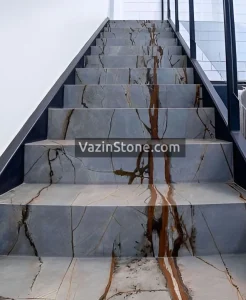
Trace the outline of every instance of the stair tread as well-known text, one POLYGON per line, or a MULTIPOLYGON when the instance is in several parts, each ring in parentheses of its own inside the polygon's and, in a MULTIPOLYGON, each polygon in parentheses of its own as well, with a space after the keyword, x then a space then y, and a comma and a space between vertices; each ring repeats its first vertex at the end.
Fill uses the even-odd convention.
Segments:
POLYGON ((152 46, 160 46, 177 45, 177 39, 175 38, 162 37, 158 38, 154 41, 151 41, 149 37, 140 36, 135 38, 131 41, 130 38, 123 38, 119 37, 113 38, 114 37, 104 38, 97 38, 96 41, 96 45, 99 46, 99 45, 104 46, 109 46, 113 45, 118 46, 124 46, 128 45, 132 46, 133 45, 152 46))
MULTIPOLYGON (((83 184, 54 184, 50 185, 44 184, 32 184, 24 183, 8 192, 0 196, 0 205, 30 205, 65 206, 122 206, 148 206, 148 199, 151 194, 147 184, 138 185, 96 184, 87 185, 83 184)), ((225 183, 176 183, 172 185, 173 189, 173 199, 176 205, 215 205, 238 204, 244 204, 246 200, 246 191, 233 182, 225 183)), ((155 184, 156 189, 164 195, 168 193, 168 184, 155 184)), ((157 198, 156 206, 160 206, 164 205, 161 197, 159 194, 157 198)))
POLYGON ((163 52, 163 56, 166 56, 174 54, 181 55, 182 53, 182 48, 181 46, 177 46, 173 45, 175 46, 103 46, 92 46, 91 49, 91 55, 103 55, 101 54, 110 55, 156 55, 160 56, 160 53, 163 52))
MULTIPOLYGON (((138 68, 124 67, 126 68, 121 67, 113 68, 92 68, 88 67, 86 68, 76 68, 76 70, 90 70, 90 69, 94 71, 95 70, 116 70, 114 69, 121 70, 146 70, 151 69, 149 70, 154 70, 154 68, 148 68, 144 67, 138 68)), ((158 70, 185 70, 183 69, 188 70, 193 70, 193 68, 169 68, 163 67, 165 68, 160 67, 162 68, 158 68, 158 70)))
POLYGON ((187 55, 180 55, 172 54, 174 55, 162 56, 154 56, 146 55, 142 56, 138 55, 89 55, 85 57, 85 65, 84 63, 85 68, 101 68, 99 67, 105 68, 109 67, 111 68, 128 67, 139 68, 146 67, 153 68, 154 66, 157 68, 163 67, 167 67, 171 68, 176 67, 184 68, 187 67, 187 55))
MULTIPOLYGON (((171 272, 172 268, 180 272, 181 281, 184 285, 183 289, 187 288, 189 294, 195 299, 238 299, 238 294, 243 296, 239 299, 244 299, 246 292, 246 275, 245 270, 246 258, 246 254, 239 255, 219 255, 196 257, 182 257, 174 260, 178 263, 173 266, 174 259, 169 259, 165 258, 158 261, 154 258, 128 259, 123 258, 115 260, 115 268, 111 278, 110 273, 112 262, 110 258, 97 259, 69 258, 43 258, 41 265, 36 257, 1 257, 0 262, 0 293, 3 298, 14 299, 73 299, 77 300, 82 299, 98 300, 107 290, 107 297, 102 299, 122 300, 129 296, 134 300, 147 300, 154 297, 155 300, 168 300, 172 299, 170 292, 169 286, 158 265, 164 263, 170 273, 171 282, 176 283, 177 276, 175 272, 171 272), (228 274, 233 278, 230 281, 228 274)), ((183 286, 179 285, 174 289, 179 293, 183 292, 178 288, 183 286)))
MULTIPOLYGON (((102 58, 106 57, 115 58, 119 59, 123 57, 132 58, 132 57, 147 58, 154 58, 159 56, 155 55, 144 55, 128 54, 124 55, 126 54, 114 55, 115 54, 110 55, 104 54, 97 55, 99 54, 91 54, 84 57, 94 57, 92 58, 98 57, 102 58)), ((187 57, 187 55, 173 54, 169 55, 171 56, 180 57, 187 57)))
POLYGON ((154 83, 161 84, 159 83, 170 84, 181 84, 194 83, 194 73, 193 68, 157 68, 156 71, 157 75, 157 79, 154 79, 154 68, 77 68, 76 73, 75 84, 88 84, 92 83, 101 84, 109 83, 118 84, 127 84, 131 83, 136 84, 142 83, 143 84, 154 83))
MULTIPOLYGON (((138 84, 118 84, 107 83, 99 85, 102 86, 113 86, 111 87, 119 86, 123 87, 124 86, 134 86, 132 87, 141 86, 156 86, 154 85, 158 86, 165 87, 165 86, 170 87, 172 86, 179 87, 182 85, 178 84, 174 84, 176 83, 170 84, 172 83, 168 84, 146 84, 142 83, 138 84)), ((85 84, 87 85, 81 84, 74 85, 72 84, 66 84, 65 87, 74 87, 93 86, 98 87, 98 84, 92 83, 90 84, 85 84)), ((184 85, 183 84, 182 87, 191 86, 195 87, 199 85, 199 86, 201 85, 197 84, 188 83, 184 85)))
MULTIPOLYGON (((44 145, 55 146, 59 145, 64 146, 74 146, 75 144, 75 140, 73 139, 62 140, 56 139, 47 139, 43 140, 29 143, 24 144, 27 145, 44 145)), ((186 144, 232 144, 232 143, 227 141, 216 139, 185 139, 186 144)))
MULTIPOLYGON (((75 148, 75 143, 73 133, 69 138, 70 133, 65 135, 68 140, 59 140, 58 134, 53 140, 45 140, 25 145, 25 177, 24 182, 29 183, 49 183, 51 182, 56 183, 107 184, 129 184, 130 181, 134 184, 149 183, 149 179, 144 170, 143 176, 136 169, 137 153, 130 154, 125 157, 120 156, 115 153, 112 155, 108 152, 95 156, 94 154, 81 158, 81 152, 79 148, 75 148), (77 158, 76 154, 80 155, 77 158)), ((232 179, 233 166, 232 165, 232 143, 215 140, 193 140, 186 141, 184 156, 180 157, 175 156, 171 158, 170 171, 171 180, 173 183, 178 182, 226 182, 232 179)), ((153 177, 150 183, 157 183, 161 184, 166 182, 164 170, 166 165, 163 155, 154 152, 154 168, 153 177)), ((78 137, 84 136, 102 139, 98 129, 96 132, 94 126, 93 133, 88 134, 88 130, 83 134, 79 133, 78 137)), ((148 166, 149 161, 146 153, 141 159, 141 165, 148 166)), ((121 134, 112 132, 110 136, 118 140, 124 136, 121 134)), ((145 144, 149 136, 147 133, 142 139, 145 144)), ((106 140, 108 136, 108 132, 104 136, 106 140)), ((130 138, 130 143, 135 140, 130 138)), ((184 146, 179 149, 184 150, 184 146)), ((129 135, 125 134, 128 139, 129 135)))

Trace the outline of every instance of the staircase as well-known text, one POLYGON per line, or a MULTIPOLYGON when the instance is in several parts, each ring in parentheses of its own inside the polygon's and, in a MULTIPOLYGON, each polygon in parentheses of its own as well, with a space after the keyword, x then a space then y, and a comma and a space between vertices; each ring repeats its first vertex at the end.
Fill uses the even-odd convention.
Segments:
POLYGON ((246 299, 246 230, 245 206, 246 192, 233 182, 233 150, 231 142, 216 140, 214 108, 203 107, 202 87, 194 82, 194 70, 187 67, 187 59, 167 22, 155 21, 111 21, 104 29, 95 46, 91 47, 91 55, 85 57, 85 67, 76 70, 76 85, 65 86, 63 109, 50 108, 48 119, 48 139, 25 145, 25 183, 0 197, 0 299, 110 300, 133 299, 137 300, 162 299, 206 299, 221 300, 246 299), (76 157, 75 152, 75 138, 144 140, 170 138, 186 139, 185 157, 157 156, 140 154, 136 157, 76 157))

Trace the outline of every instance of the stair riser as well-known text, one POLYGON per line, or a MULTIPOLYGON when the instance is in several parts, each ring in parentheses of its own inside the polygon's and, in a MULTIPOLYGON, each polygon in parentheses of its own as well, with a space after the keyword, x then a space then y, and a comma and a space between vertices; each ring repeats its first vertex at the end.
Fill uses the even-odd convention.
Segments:
MULTIPOLYGON (((72 86, 65 86, 64 93, 64 107, 67 108, 149 108, 150 102, 150 89, 154 89, 152 86, 142 85, 79 85, 72 86)), ((197 101, 198 94, 196 92, 200 90, 199 85, 160 85, 158 88, 159 107, 164 108, 190 108, 200 106, 202 106, 202 101, 197 101)))
POLYGON ((100 56, 95 55, 91 56, 85 56, 85 67, 90 68, 147 68, 155 68, 153 67, 160 68, 187 68, 187 56, 173 55, 169 57, 165 57, 155 58, 151 56, 104 56, 100 56))
POLYGON ((137 38, 147 38, 151 40, 151 39, 164 38, 174 38, 174 33, 172 32, 167 32, 163 31, 165 32, 140 32, 122 33, 104 32, 100 34, 100 37, 103 38, 110 38, 127 39, 134 40, 137 38))
POLYGON ((157 21, 150 22, 142 21, 136 21, 131 20, 127 21, 118 21, 112 22, 112 21, 105 27, 110 28, 146 28, 153 28, 153 26, 156 30, 160 29, 163 29, 170 28, 169 24, 166 22, 162 23, 157 21))
MULTIPOLYGON (((143 33, 148 33, 153 32, 153 29, 154 28, 113 28, 105 27, 104 30, 104 32, 111 32, 116 34, 121 33, 143 33)), ((173 28, 167 27, 157 31, 159 30, 155 30, 154 32, 156 33, 169 32, 173 32, 172 29, 173 28)))
POLYGON ((157 69, 156 74, 157 78, 155 83, 154 76, 154 69, 145 69, 147 68, 140 69, 134 68, 136 69, 103 69, 87 68, 85 69, 77 69, 76 74, 75 83, 78 84, 193 84, 194 80, 193 69, 188 68, 186 69, 181 69, 175 68, 171 69, 157 69))
POLYGON ((141 46, 143 47, 137 46, 107 46, 103 48, 104 47, 98 46, 92 46, 91 49, 91 54, 94 55, 135 55, 144 56, 142 55, 156 56, 161 57, 160 53, 164 53, 161 55, 164 57, 172 55, 182 55, 182 47, 178 46, 159 47, 155 46, 156 47, 141 46))
POLYGON ((96 46, 104 46, 102 47, 109 46, 177 46, 177 40, 173 38, 158 38, 154 40, 156 41, 151 41, 150 38, 146 37, 147 38, 142 37, 138 38, 137 36, 137 38, 130 40, 131 39, 111 38, 106 38, 96 39, 96 46))
MULTIPOLYGON (((141 177, 134 177, 140 174, 136 171, 137 157, 114 157, 114 154, 103 157, 94 157, 88 158, 75 157, 75 145, 65 146, 59 146, 59 142, 55 142, 53 145, 47 144, 42 145, 32 144, 25 145, 25 183, 52 183, 91 184, 128 184, 130 179, 128 176, 120 176, 126 172, 130 172, 134 178, 133 184, 141 184, 141 177)), ((211 181, 220 182, 225 182, 232 179, 231 171, 232 169, 232 145, 229 143, 210 143, 198 142, 194 144, 187 144, 185 148, 186 150, 185 157, 180 158, 172 157, 170 164, 170 174, 172 182, 207 182, 211 181)), ((165 162, 163 157, 154 157, 153 183, 165 183, 165 162)), ((148 167, 149 163, 148 158, 144 157, 141 162, 141 165, 148 167)), ((148 183, 148 178, 143 178, 143 183, 148 183)), ((148 177, 147 173, 144 177, 148 177)))
MULTIPOLYGON (((11 255, 34 255, 34 249, 30 244, 26 234, 29 233, 40 257, 50 256, 81 257, 111 257, 113 248, 117 256, 143 257, 153 255, 146 236, 148 217, 148 206, 142 206, 107 206, 50 206, 32 205, 28 206, 29 215, 27 221, 26 233, 22 225, 18 236, 18 226, 22 219, 21 213, 25 206, 9 205, 0 205, 0 212, 2 223, 9 226, 1 226, 0 231, 1 240, 0 249, 0 255, 8 255, 11 249, 11 255)), ((165 255, 171 255, 174 248, 174 241, 178 239, 177 224, 180 224, 184 235, 185 244, 181 244, 178 256, 194 255, 196 256, 220 254, 237 254, 246 252, 246 246, 243 242, 245 234, 246 223, 243 204, 227 204, 222 205, 181 205, 168 208, 168 223, 166 230, 168 236, 170 252, 165 255)), ((159 227, 154 227, 153 234, 154 255, 158 257, 159 249, 159 236, 156 230, 159 227)), ((162 215, 162 206, 155 207, 154 218, 158 223, 162 215)))
MULTIPOLYGON (((149 115, 150 113, 149 109, 96 109, 49 109, 48 134, 48 139, 56 139, 61 140, 66 139, 71 140, 77 138, 121 138, 137 139, 152 138, 147 128, 151 128, 149 115)), ((158 134, 159 138, 181 138, 194 139, 215 138, 214 123, 214 108, 200 108, 198 109, 158 109, 158 134)))

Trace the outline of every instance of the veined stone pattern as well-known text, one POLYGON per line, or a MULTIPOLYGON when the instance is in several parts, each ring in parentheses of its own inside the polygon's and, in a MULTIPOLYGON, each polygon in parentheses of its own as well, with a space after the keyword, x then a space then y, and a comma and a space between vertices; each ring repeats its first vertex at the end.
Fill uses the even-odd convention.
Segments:
POLYGON ((109 21, 91 48, 91 54, 83 58, 84 67, 75 70, 75 84, 64 86, 64 108, 49 108, 47 139, 26 144, 24 150, 25 162, 24 183, 0 197, 0 300, 10 299, 77 300, 121 300, 128 299, 141 300, 246 299, 246 280, 245 271, 246 255, 245 230, 246 226, 245 211, 246 191, 233 182, 233 148, 230 142, 216 139, 215 108, 207 107, 203 87, 195 82, 194 74, 167 21, 109 21), (88 139, 124 139, 162 142, 166 139, 179 138, 185 140, 185 155, 181 157, 140 152, 132 156, 122 157, 112 153, 103 157, 80 157, 75 154, 75 138, 88 139))

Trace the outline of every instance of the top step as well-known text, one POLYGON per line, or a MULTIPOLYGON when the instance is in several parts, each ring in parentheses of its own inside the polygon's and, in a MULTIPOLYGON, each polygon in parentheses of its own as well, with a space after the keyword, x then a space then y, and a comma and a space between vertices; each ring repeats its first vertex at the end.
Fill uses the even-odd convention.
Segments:
POLYGON ((161 21, 139 20, 138 21, 132 20, 117 20, 113 21, 110 21, 107 25, 106 27, 111 28, 153 28, 164 29, 170 27, 168 22, 166 21, 161 21))

